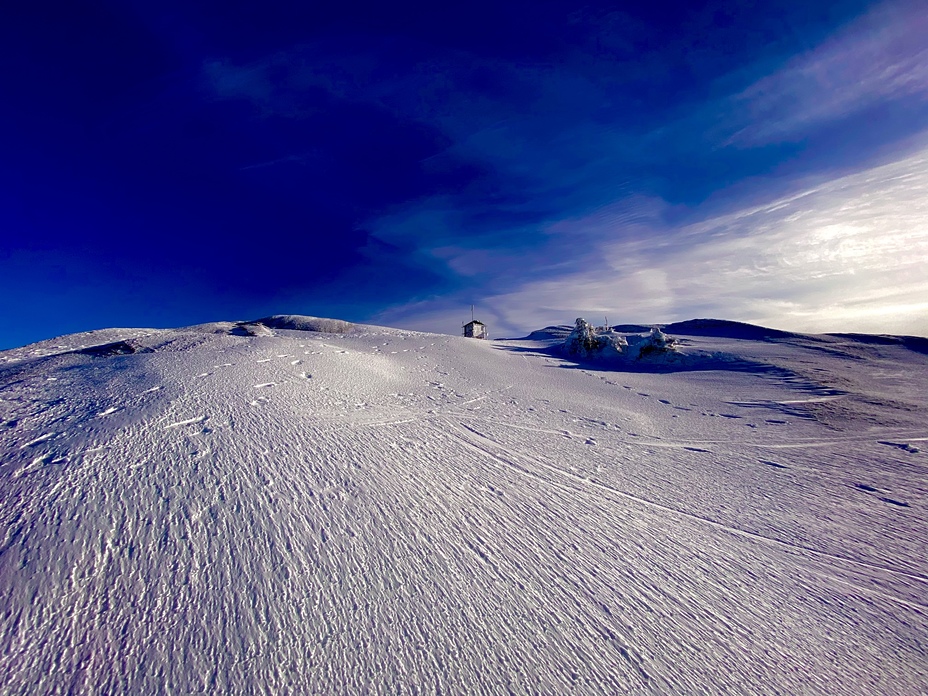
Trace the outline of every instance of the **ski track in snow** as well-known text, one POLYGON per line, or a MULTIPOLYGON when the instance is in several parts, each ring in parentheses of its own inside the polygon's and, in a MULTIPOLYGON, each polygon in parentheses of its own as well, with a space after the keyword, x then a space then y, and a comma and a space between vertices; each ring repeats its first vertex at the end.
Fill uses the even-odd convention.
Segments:
POLYGON ((811 397, 794 381, 743 371, 632 373, 583 368, 535 351, 537 344, 489 342, 365 327, 350 335, 299 333, 251 337, 161 331, 125 333, 168 346, 155 352, 98 357, 40 349, 0 370, 0 593, 0 693, 273 693, 918 694, 928 685, 928 498, 925 412, 928 361, 918 353, 886 353, 911 383, 886 383, 858 363, 846 374, 841 358, 795 345, 740 342, 739 349, 834 375, 846 393, 811 397))

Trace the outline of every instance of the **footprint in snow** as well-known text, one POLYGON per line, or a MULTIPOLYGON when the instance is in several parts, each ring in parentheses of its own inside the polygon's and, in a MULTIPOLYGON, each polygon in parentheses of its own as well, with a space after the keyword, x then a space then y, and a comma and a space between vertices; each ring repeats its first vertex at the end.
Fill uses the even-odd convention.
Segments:
POLYGON ((878 444, 881 444, 897 448, 910 453, 917 453, 920 451, 919 448, 912 445, 908 443, 900 443, 889 441, 878 441, 878 444))
POLYGON ((111 407, 97 414, 98 417, 104 417, 113 413, 114 413, 120 409, 117 407, 111 407))
POLYGON ((781 469, 787 469, 788 467, 779 463, 767 460, 757 460, 762 464, 776 468, 781 469))
POLYGON ((278 383, 275 382, 270 382, 266 383, 262 383, 254 385, 254 388, 259 389, 274 386, 278 383))
POLYGON ((54 437, 55 433, 47 433, 36 438, 22 445, 19 449, 25 449, 34 446, 51 438, 54 437))
POLYGON ((39 470, 48 464, 53 463, 59 463, 65 461, 65 458, 53 459, 53 454, 45 454, 34 458, 30 463, 20 468, 13 473, 14 478, 19 478, 35 472, 39 470))
POLYGON ((260 359, 255 362, 259 363, 264 363, 269 362, 273 359, 269 358, 267 359, 260 359))
POLYGON ((205 422, 208 418, 208 416, 198 416, 192 418, 177 422, 169 424, 163 427, 165 430, 192 424, 205 422))
POLYGON ((685 446, 683 449, 694 452, 708 453, 711 451, 706 449, 695 447, 689 446, 685 446))
MULTIPOLYGON (((910 507, 909 503, 891 498, 887 497, 880 497, 879 501, 899 507, 910 507)), ((856 483, 853 487, 868 493, 877 493, 881 492, 878 488, 862 483, 856 483)))

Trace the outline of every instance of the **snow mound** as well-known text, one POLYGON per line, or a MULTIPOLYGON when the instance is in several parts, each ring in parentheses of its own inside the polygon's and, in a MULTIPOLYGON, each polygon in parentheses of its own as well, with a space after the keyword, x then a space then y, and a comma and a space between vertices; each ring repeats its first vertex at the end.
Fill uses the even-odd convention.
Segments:
POLYGON ((122 355, 133 354, 139 352, 153 352, 151 348, 142 345, 139 341, 130 339, 125 341, 118 341, 82 348, 72 352, 79 354, 95 357, 107 357, 117 355, 122 355))
POLYGON ((355 329, 356 325, 343 320, 300 315, 273 315, 254 320, 233 322, 213 322, 186 327, 187 331, 222 334, 238 336, 275 336, 274 330, 282 330, 337 334, 346 334, 355 329))
POLYGON ((345 334, 350 332, 356 325, 343 320, 299 315, 271 315, 251 323, 258 324, 274 329, 290 330, 323 333, 345 334))
POLYGON ((273 336, 274 332, 260 320, 255 322, 244 322, 238 323, 229 331, 230 335, 258 337, 259 336, 273 336))
POLYGON ((105 354, 109 350, 106 346, 125 342, 133 347, 131 351, 124 347, 120 349, 124 352, 135 352, 139 349, 135 342, 141 340, 154 340, 167 331, 150 328, 112 328, 110 329, 99 329, 56 337, 17 348, 0 351, 0 366, 47 358, 60 355, 73 354, 93 355, 95 350, 105 354))

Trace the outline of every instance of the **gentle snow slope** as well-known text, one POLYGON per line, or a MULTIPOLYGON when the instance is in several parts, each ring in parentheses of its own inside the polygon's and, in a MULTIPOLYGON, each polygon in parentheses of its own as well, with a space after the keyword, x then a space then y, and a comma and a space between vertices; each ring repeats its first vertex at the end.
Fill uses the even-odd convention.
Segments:
POLYGON ((688 336, 683 346, 727 359, 685 372, 611 372, 606 365, 580 367, 545 352, 544 341, 485 342, 372 327, 345 327, 344 335, 287 330, 279 321, 272 333, 220 323, 178 331, 116 330, 67 337, 0 354, 0 693, 446 693, 917 694, 928 690, 928 596, 926 460, 928 357, 903 346, 863 342, 853 337, 786 337, 768 341, 688 336))

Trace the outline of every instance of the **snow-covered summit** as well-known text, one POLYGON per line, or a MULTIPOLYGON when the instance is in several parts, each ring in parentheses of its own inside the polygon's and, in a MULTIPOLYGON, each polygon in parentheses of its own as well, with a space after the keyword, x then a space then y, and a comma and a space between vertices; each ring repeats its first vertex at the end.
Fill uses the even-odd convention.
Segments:
POLYGON ((640 364, 589 361, 552 350, 567 337, 556 330, 515 341, 479 341, 306 317, 280 316, 175 329, 114 329, 62 337, 0 354, 0 681, 2 693, 653 693, 915 694, 928 682, 928 567, 926 466, 928 359, 917 343, 848 336, 732 336, 705 326, 665 332, 684 354, 716 357, 655 372, 640 364))

